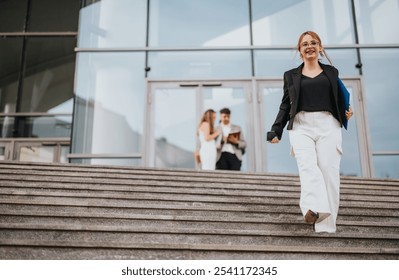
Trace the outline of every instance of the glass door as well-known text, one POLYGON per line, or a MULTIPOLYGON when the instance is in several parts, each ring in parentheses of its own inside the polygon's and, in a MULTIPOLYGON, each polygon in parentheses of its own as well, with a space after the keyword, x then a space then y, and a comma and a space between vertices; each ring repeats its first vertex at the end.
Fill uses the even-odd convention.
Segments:
MULTIPOLYGON (((213 109, 219 114, 220 109, 227 107, 231 110, 231 120, 232 124, 240 125, 243 130, 247 143, 251 142, 253 126, 249 116, 251 96, 251 81, 204 81, 186 82, 182 81, 170 82, 162 82, 152 81, 148 83, 146 126, 146 144, 144 160, 146 166, 186 168, 195 168, 194 153, 197 141, 196 133, 202 113, 208 109, 213 109)), ((251 149, 249 147, 243 159, 242 170, 253 170, 251 149)))
MULTIPOLYGON (((372 172, 371 159, 369 148, 365 111, 361 89, 361 83, 359 79, 342 79, 351 94, 350 104, 354 112, 354 116, 350 121, 348 125, 348 130, 342 129, 343 141, 343 148, 344 154, 341 161, 341 175, 346 176, 357 176, 372 177, 372 172)), ((260 123, 263 136, 271 127, 276 117, 283 94, 283 80, 271 80, 269 81, 259 81, 257 86, 259 109, 262 121, 260 123)), ((290 146, 288 134, 285 127, 281 143, 274 145, 270 144, 265 141, 262 142, 263 160, 261 164, 263 172, 291 173, 297 174, 296 160, 289 156, 290 146)))

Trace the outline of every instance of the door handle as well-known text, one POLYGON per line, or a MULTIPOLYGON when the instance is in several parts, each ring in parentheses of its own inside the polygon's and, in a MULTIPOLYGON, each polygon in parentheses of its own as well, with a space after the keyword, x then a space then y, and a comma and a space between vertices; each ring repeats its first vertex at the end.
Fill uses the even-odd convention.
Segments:
POLYGON ((209 84, 203 84, 204 87, 219 87, 223 85, 220 83, 212 83, 214 84, 211 83, 209 84))
POLYGON ((200 85, 198 84, 181 84, 178 86, 183 87, 197 87, 200 85))

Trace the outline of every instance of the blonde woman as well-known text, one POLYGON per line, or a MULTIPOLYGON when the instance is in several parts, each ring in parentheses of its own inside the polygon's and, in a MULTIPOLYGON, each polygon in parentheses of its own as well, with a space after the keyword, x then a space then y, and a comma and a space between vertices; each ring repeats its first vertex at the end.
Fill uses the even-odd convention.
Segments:
POLYGON ((299 37, 297 48, 303 61, 301 65, 284 73, 284 92, 280 108, 275 121, 267 138, 272 143, 278 143, 281 139, 284 127, 288 123, 287 128, 291 145, 291 151, 297 161, 301 185, 300 206, 305 222, 313 225, 316 232, 327 232, 332 233, 336 232, 336 222, 339 205, 340 183, 340 163, 342 152, 342 139, 341 128, 343 124, 343 118, 349 119, 353 114, 351 108, 345 112, 340 112, 339 105, 343 100, 338 85, 338 70, 331 65, 326 65, 319 62, 319 56, 326 56, 329 61, 319 36, 315 32, 306 31, 299 37))

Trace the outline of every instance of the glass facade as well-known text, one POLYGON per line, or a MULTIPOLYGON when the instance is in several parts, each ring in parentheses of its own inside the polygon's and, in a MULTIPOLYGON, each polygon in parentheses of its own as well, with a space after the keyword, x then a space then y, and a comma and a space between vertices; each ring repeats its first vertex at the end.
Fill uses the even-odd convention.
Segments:
POLYGON ((306 0, 302 1, 240 0, 178 0, 106 1, 89 2, 80 12, 78 61, 75 84, 76 95, 72 152, 77 154, 75 161, 81 156, 81 162, 96 162, 101 155, 119 165, 116 156, 125 154, 120 163, 126 163, 126 155, 138 165, 146 166, 194 168, 192 153, 194 149, 196 124, 202 111, 210 107, 217 109, 224 106, 234 107, 232 121, 243 126, 250 145, 245 160, 244 170, 296 173, 295 163, 288 155, 288 141, 284 138, 278 149, 264 144, 263 136, 273 120, 282 92, 282 72, 301 64, 295 47, 299 34, 306 30, 315 30, 323 40, 329 55, 352 94, 351 104, 357 116, 351 120, 350 130, 344 132, 344 156, 342 162, 342 175, 357 176, 398 177, 398 169, 383 167, 399 156, 399 130, 389 120, 399 116, 392 107, 397 97, 394 89, 397 84, 395 66, 399 57, 399 31, 392 31, 399 15, 398 1, 388 0, 378 2, 349 0, 327 1, 306 0), (229 100, 229 82, 242 83, 234 86, 236 99, 229 100), (380 14, 386 14, 383 21, 378 20, 380 14), (381 112, 388 111, 381 122, 381 112), (119 20, 112 20, 116 12, 119 20))
POLYGON ((63 162, 67 161, 57 147, 63 144, 63 151, 69 150, 72 127, 75 67, 76 55, 74 50, 77 44, 78 17, 81 4, 79 0, 63 0, 59 1, 45 0, 23 0, 19 1, 5 0, 0 2, 0 136, 4 151, 3 159, 10 160, 63 162))
MULTIPOLYGON (((399 86, 397 65, 399 60, 399 3, 395 0, 304 0, 300 1, 286 0, 277 1, 267 0, 92 0, 78 1, 23 0, 19 1, 0 1, 0 77, 0 135, 5 139, 23 137, 33 138, 70 137, 71 151, 60 144, 61 161, 136 166, 194 168, 195 131, 202 112, 210 107, 217 110, 225 106, 232 108, 232 122, 243 126, 249 145, 244 160, 243 171, 297 173, 295 160, 289 157, 289 146, 287 133, 278 147, 267 145, 264 136, 274 118, 282 93, 282 78, 284 71, 299 66, 301 61, 295 47, 299 35, 306 30, 314 30, 320 35, 328 54, 351 93, 351 104, 356 114, 350 122, 349 131, 343 131, 344 151, 341 170, 343 175, 399 178, 399 128, 395 121, 399 115, 393 107, 399 98, 396 90, 399 86)), ((2 157, 7 154, 7 146, 2 146, 2 157)), ((48 151, 52 149, 43 148, 37 150, 48 151)))

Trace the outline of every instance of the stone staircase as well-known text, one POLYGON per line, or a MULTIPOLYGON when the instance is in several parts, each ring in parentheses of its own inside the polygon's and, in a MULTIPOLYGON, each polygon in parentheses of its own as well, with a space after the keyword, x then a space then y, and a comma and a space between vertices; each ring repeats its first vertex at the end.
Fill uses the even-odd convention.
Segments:
POLYGON ((1 161, 0 166, 0 259, 399 259, 399 180, 385 180, 345 177, 341 179, 341 203, 336 234, 314 233, 311 226, 304 223, 299 208, 299 181, 297 176, 278 174, 261 174, 237 172, 201 172, 190 170, 136 168, 85 165, 28 163, 1 161))

